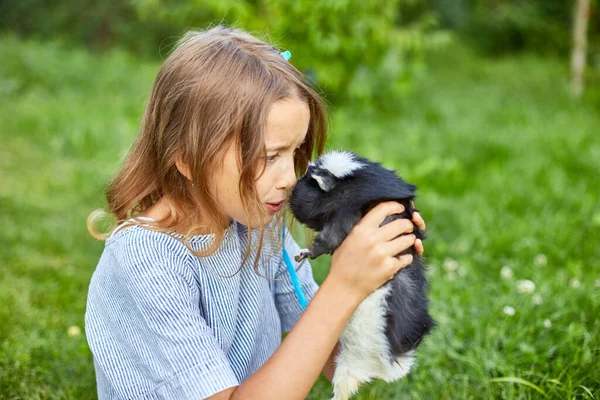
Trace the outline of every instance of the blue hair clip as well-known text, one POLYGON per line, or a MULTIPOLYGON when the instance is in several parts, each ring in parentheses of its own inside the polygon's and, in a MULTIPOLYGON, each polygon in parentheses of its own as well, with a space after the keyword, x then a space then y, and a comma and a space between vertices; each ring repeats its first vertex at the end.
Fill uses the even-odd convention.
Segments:
POLYGON ((291 52, 286 50, 286 51, 280 53, 283 58, 287 61, 292 57, 291 52))

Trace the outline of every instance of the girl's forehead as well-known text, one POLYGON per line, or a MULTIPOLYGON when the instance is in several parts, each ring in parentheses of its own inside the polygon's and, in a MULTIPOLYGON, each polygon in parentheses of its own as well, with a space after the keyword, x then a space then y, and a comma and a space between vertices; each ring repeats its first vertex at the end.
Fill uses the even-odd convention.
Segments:
POLYGON ((267 119, 265 138, 266 147, 286 147, 300 144, 304 139, 307 132, 310 120, 310 111, 307 103, 301 100, 294 98, 279 101, 275 103, 270 107, 267 119))

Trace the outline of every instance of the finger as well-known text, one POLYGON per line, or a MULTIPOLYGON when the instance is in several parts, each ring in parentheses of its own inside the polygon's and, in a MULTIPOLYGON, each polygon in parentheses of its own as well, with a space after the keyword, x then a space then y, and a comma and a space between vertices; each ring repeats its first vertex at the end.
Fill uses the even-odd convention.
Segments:
POLYGON ((419 212, 414 211, 412 217, 412 221, 423 231, 425 231, 426 227, 425 223, 419 212))
POLYGON ((422 256, 424 252, 424 248, 421 239, 416 239, 414 245, 417 252, 420 256, 422 256))
POLYGON ((413 256, 411 254, 407 254, 401 256, 396 259, 394 263, 392 263, 392 270, 389 272, 392 274, 392 278, 395 273, 411 264, 413 260, 413 256))
POLYGON ((379 235, 383 241, 389 241, 397 237, 402 234, 407 233, 413 232, 414 228, 413 222, 406 218, 399 218, 388 223, 379 228, 379 235))
POLYGON ((403 252, 415 244, 416 236, 413 234, 407 234, 409 235, 404 235, 383 244, 382 243, 383 249, 383 253, 393 256, 403 252))
POLYGON ((378 227, 388 215, 398 214, 404 212, 405 210, 404 206, 398 202, 392 201, 387 201, 378 204, 372 209, 363 217, 359 223, 368 226, 378 227))

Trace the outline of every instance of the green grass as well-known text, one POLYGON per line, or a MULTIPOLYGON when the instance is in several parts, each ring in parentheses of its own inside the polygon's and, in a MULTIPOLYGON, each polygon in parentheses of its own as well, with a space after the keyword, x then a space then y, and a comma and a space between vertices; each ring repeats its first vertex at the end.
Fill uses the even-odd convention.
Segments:
MULTIPOLYGON (((440 325, 418 350, 418 367, 404 380, 390 386, 379 382, 363 386, 357 398, 463 399, 600 398, 600 249, 600 204, 598 194, 600 163, 600 111, 597 93, 592 91, 583 101, 575 102, 566 94, 567 63, 525 56, 492 61, 478 58, 454 46, 430 60, 430 68, 416 81, 414 93, 398 105, 398 115, 376 115, 349 109, 334 110, 330 148, 349 148, 398 170, 403 177, 419 186, 418 205, 428 224, 426 255, 430 266, 432 313, 440 325), (537 284, 533 294, 519 293, 516 281, 529 278, 537 284), (500 272, 503 265, 512 268, 513 278, 502 280, 500 272), (503 312, 505 305, 516 309, 512 317, 503 312)), ((100 56, 50 43, 30 43, 6 37, 0 39, 0 238, 0 399, 96 399, 93 365, 84 334, 68 335, 69 328, 83 326, 87 285, 104 245, 88 236, 84 222, 90 210, 103 206, 103 191, 135 135, 158 64, 144 65, 125 53, 116 51, 100 56)), ((308 398, 321 400, 331 396, 331 386, 321 378, 308 398)), ((327 275, 328 258, 312 263, 318 282, 327 275)))

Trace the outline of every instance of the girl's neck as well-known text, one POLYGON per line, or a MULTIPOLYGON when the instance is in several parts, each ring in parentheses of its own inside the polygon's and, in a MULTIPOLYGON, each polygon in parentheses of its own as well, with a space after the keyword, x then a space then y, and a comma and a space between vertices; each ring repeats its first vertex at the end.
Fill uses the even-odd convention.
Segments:
MULTIPOLYGON (((139 215, 141 216, 152 219, 158 223, 161 227, 168 228, 172 227, 174 222, 173 217, 173 206, 169 199, 162 197, 152 206, 139 215)), ((180 222, 176 224, 174 228, 171 228, 175 233, 183 234, 185 235, 191 227, 189 223, 186 223, 186 218, 180 218, 180 222)), ((209 234, 213 232, 205 231, 198 232, 195 234, 209 234)))

